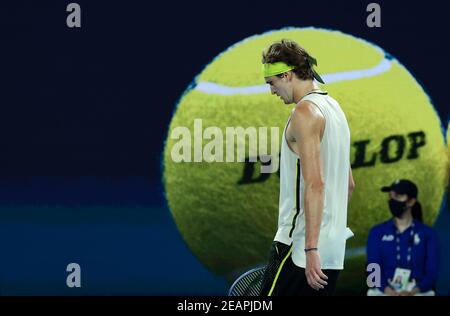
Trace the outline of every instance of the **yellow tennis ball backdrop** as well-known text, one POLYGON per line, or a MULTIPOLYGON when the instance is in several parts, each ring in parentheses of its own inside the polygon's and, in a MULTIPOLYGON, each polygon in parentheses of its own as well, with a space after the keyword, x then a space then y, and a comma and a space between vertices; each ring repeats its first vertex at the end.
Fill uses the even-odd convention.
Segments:
MULTIPOLYGON (((448 174, 449 177, 450 175, 450 121, 449 121, 447 129, 447 135, 446 137, 448 149, 448 158, 449 158, 447 170, 448 174)), ((449 181, 448 188, 449 194, 450 192, 450 183, 449 181)), ((450 194, 448 197, 449 201, 450 199, 450 194)), ((450 203, 449 206, 450 208, 450 203)))
MULTIPOLYGON (((172 153, 179 151, 180 135, 172 133, 179 126, 190 132, 194 144, 194 119, 201 119, 201 128, 216 127, 225 135, 226 127, 268 127, 279 127, 278 144, 281 144, 282 132, 293 105, 286 105, 278 98, 270 94, 261 73, 261 52, 275 41, 285 38, 296 41, 318 60, 317 70, 327 84, 321 86, 340 103, 347 117, 351 132, 351 159, 356 186, 349 208, 348 225, 356 235, 347 244, 348 249, 362 249, 365 245, 370 228, 390 217, 387 194, 380 192, 380 188, 391 183, 398 178, 409 178, 417 184, 426 224, 433 224, 441 205, 446 185, 447 152, 439 118, 427 94, 406 68, 375 45, 341 32, 311 28, 290 28, 251 37, 234 45, 215 58, 199 75, 181 98, 170 125, 164 152, 164 168, 163 177, 167 200, 177 226, 187 244, 200 261, 216 274, 225 275, 265 262, 277 225, 279 186, 278 173, 260 174, 260 162, 174 162, 172 153)), ((197 145, 206 146, 212 139, 203 137, 197 145)), ((222 147, 224 157, 227 148, 225 140, 222 147)), ((196 134, 202 138, 201 131, 196 134)))

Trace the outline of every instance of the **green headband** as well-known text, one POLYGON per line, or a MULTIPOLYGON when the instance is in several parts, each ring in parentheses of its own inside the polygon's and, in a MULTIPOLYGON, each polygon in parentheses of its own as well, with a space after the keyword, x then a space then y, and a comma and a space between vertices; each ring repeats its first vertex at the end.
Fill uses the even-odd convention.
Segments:
POLYGON ((263 64, 263 71, 264 77, 266 77, 275 76, 286 72, 296 68, 294 66, 290 66, 283 62, 277 62, 275 63, 269 63, 263 64))
MULTIPOLYGON (((295 69, 295 67, 287 64, 283 62, 278 62, 274 63, 269 63, 263 64, 263 71, 264 77, 266 77, 275 76, 286 72, 295 69)), ((319 82, 323 84, 324 84, 324 82, 318 73, 314 70, 313 66, 317 66, 317 62, 316 59, 308 55, 307 57, 308 59, 308 63, 313 73, 314 78, 319 82)))
POLYGON ((325 83, 318 73, 314 70, 314 66, 317 66, 317 60, 313 57, 309 55, 307 55, 308 63, 315 79, 319 82, 323 84, 325 83))

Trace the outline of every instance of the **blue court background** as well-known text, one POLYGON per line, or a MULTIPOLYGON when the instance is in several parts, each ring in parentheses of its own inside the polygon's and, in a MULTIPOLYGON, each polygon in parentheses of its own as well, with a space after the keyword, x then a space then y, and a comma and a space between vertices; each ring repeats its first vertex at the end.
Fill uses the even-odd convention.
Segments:
MULTIPOLYGON (((287 1, 280 4, 267 1, 228 1, 223 5, 203 1, 151 3, 132 1, 78 1, 82 9, 82 28, 76 31, 65 27, 67 1, 5 1, 0 4, 1 59, 0 130, 0 290, 2 295, 175 295, 226 294, 228 283, 207 271, 188 249, 177 230, 167 207, 161 182, 161 154, 169 122, 177 100, 191 81, 212 58, 232 44, 251 35, 287 26, 315 26, 336 29, 368 40, 382 47, 402 62, 415 76, 430 95, 444 124, 449 118, 446 75, 450 72, 448 50, 442 42, 441 32, 447 28, 445 11, 440 1, 429 1, 426 7, 406 1, 378 1, 382 6, 382 29, 368 29, 365 24, 367 1, 322 1, 319 9, 314 3, 287 1), (65 266, 75 261, 82 266, 82 288, 67 289, 65 266)), ((435 225, 445 250, 450 246, 450 210, 443 209, 435 225)), ((450 296, 450 273, 444 268, 450 266, 450 254, 444 250, 439 292, 450 296)))
POLYGON ((213 295, 225 295, 228 285, 224 279, 213 275, 203 267, 191 253, 183 241, 165 204, 161 185, 139 176, 118 179, 90 177, 34 177, 24 178, 15 183, 2 182, 0 189, 6 205, 0 207, 0 291, 2 295, 213 295), (66 286, 66 267, 71 261, 81 265, 82 288, 71 289, 66 286), (53 204, 38 202, 51 200, 53 204))

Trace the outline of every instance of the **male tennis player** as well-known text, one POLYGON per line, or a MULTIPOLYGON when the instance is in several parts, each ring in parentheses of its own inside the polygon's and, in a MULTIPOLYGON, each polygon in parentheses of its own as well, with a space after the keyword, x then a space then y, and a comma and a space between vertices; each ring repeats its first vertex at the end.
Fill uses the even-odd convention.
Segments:
POLYGON ((265 80, 270 85, 271 93, 277 96, 287 104, 295 104, 284 130, 282 138, 280 170, 280 190, 278 226, 263 282, 262 295, 333 295, 339 271, 343 269, 346 239, 353 235, 347 227, 347 204, 355 186, 350 165, 350 132, 346 118, 338 102, 321 89, 314 80, 324 83, 313 67, 318 62, 297 44, 289 40, 282 40, 271 45, 263 54, 262 62, 265 80))

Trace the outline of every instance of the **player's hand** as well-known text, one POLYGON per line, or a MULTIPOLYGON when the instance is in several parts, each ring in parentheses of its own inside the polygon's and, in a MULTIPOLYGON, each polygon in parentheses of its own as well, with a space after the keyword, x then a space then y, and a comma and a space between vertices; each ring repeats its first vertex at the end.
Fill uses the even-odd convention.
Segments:
POLYGON ((306 267, 305 272, 308 284, 314 289, 317 290, 324 289, 324 286, 328 284, 326 281, 329 278, 321 271, 320 257, 318 251, 310 251, 306 253, 306 267))

